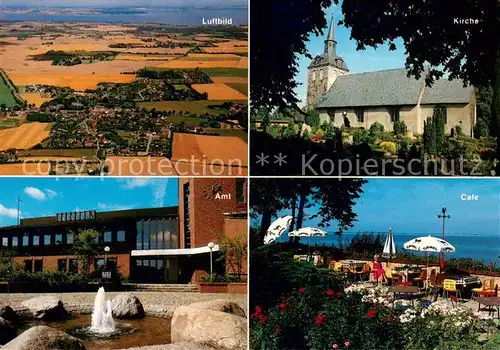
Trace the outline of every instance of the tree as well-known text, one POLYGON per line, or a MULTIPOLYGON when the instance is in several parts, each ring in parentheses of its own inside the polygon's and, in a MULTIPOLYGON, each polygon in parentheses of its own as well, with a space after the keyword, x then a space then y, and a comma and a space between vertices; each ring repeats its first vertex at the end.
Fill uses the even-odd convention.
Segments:
POLYGON ((495 126, 492 125, 491 112, 491 108, 493 96, 493 89, 489 86, 481 86, 476 88, 477 112, 477 119, 474 134, 476 138, 489 136, 492 134, 490 130, 495 126))
MULTIPOLYGON (((492 86, 493 96, 491 107, 491 127, 492 136, 500 136, 500 44, 498 15, 500 4, 497 0, 463 0, 459 2, 443 1, 384 0, 375 2, 361 2, 357 0, 344 0, 341 7, 345 20, 338 22, 351 30, 351 38, 356 41, 358 50, 364 50, 367 46, 374 47, 388 43, 390 51, 396 49, 395 40, 401 37, 407 56, 405 66, 409 74, 418 78, 428 69, 428 73, 425 76, 426 83, 429 87, 438 79, 447 74, 449 79, 461 79, 466 84, 477 86, 492 86), (477 19, 479 23, 469 24, 459 24, 456 20, 477 19)), ((497 137, 497 158, 500 159, 500 137, 497 137)), ((498 162, 496 173, 500 174, 500 162, 498 162)), ((340 0, 333 0, 338 4, 340 0)))
POLYGON ((225 263, 229 267, 229 271, 234 274, 238 275, 237 279, 240 280, 244 270, 244 266, 247 260, 247 247, 248 247, 246 234, 237 234, 233 237, 230 237, 224 234, 217 234, 216 237, 220 247, 221 256, 217 260, 225 263))
POLYGON ((78 260, 81 262, 84 273, 89 274, 92 263, 96 257, 100 255, 100 252, 98 242, 99 233, 95 230, 91 229, 86 229, 79 231, 75 238, 73 246, 73 254, 77 256, 78 260))
POLYGON ((293 106, 299 111, 297 104, 298 100, 294 91, 299 84, 295 79, 298 69, 297 56, 304 55, 312 59, 306 47, 307 38, 311 32, 317 35, 323 34, 323 30, 327 25, 323 10, 332 4, 331 0, 274 1, 270 5, 269 1, 255 0, 252 4, 252 10, 250 14, 251 28, 251 34, 253 38, 260 38, 250 45, 251 78, 250 92, 252 109, 258 109, 265 107, 271 109, 275 107, 286 108, 293 106))
POLYGON ((305 123, 310 126, 311 126, 312 129, 315 130, 320 127, 320 119, 318 111, 315 109, 311 109, 309 110, 308 110, 306 115, 305 118, 305 123))

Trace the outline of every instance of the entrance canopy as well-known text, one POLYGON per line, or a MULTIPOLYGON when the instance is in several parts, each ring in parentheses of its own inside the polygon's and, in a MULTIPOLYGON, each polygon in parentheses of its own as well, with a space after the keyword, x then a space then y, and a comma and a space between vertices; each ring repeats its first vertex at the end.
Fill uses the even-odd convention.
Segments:
MULTIPOLYGON (((170 256, 189 255, 209 253, 211 249, 207 246, 202 247, 183 249, 161 249, 139 250, 131 250, 131 256, 170 256)), ((215 244, 211 251, 219 251, 219 245, 215 244)))

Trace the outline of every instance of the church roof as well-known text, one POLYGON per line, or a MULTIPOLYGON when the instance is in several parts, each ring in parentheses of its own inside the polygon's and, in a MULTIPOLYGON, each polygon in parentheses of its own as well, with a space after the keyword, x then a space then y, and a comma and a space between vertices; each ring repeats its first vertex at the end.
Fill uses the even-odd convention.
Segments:
POLYGON ((343 70, 349 71, 349 70, 343 59, 341 57, 337 56, 330 57, 328 53, 324 53, 321 55, 316 56, 308 67, 308 69, 320 67, 329 65, 343 70))
MULTIPOLYGON (((329 91, 320 98, 317 108, 348 107, 379 106, 410 105, 417 105, 422 88, 426 85, 423 77, 417 80, 413 77, 408 77, 405 68, 338 76, 329 91)), ((432 88, 426 87, 425 88, 421 103, 425 104, 448 103, 468 103, 470 99, 472 87, 464 88, 462 82, 457 80, 452 81, 440 80, 434 84, 432 88)))

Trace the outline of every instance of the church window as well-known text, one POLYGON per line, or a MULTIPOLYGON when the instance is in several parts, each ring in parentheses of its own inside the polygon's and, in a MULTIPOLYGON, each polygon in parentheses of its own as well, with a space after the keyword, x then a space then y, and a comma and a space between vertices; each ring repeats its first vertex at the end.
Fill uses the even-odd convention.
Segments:
POLYGON ((389 113, 390 111, 391 122, 399 122, 400 120, 400 107, 398 106, 396 106, 391 108, 390 109, 389 113))
POLYGON ((319 79, 322 80, 324 76, 324 71, 322 70, 320 70, 319 75, 319 79))
POLYGON ((444 106, 438 106, 436 107, 437 111, 435 112, 441 113, 444 117, 445 124, 447 124, 447 108, 444 106))
POLYGON ((326 111, 328 112, 327 113, 329 117, 331 123, 334 123, 335 121, 335 111, 334 109, 330 109, 326 111))
POLYGON ((316 79, 316 71, 313 71, 312 74, 312 80, 315 81, 316 79))
POLYGON ((357 108, 356 111, 357 121, 362 123, 363 121, 364 123, 364 109, 362 108, 357 108))

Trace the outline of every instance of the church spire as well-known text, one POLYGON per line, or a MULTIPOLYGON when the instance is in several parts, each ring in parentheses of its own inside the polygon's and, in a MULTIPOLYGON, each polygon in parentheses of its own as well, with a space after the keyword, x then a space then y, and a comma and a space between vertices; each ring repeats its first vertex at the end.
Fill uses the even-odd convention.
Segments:
POLYGON ((328 56, 332 58, 336 56, 336 46, 337 42, 335 41, 334 24, 334 16, 332 13, 328 35, 326 40, 325 41, 325 53, 328 53, 328 56))

